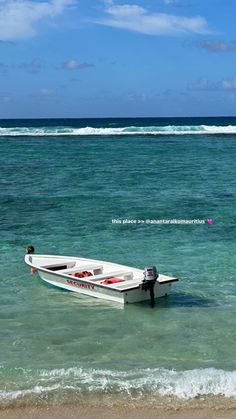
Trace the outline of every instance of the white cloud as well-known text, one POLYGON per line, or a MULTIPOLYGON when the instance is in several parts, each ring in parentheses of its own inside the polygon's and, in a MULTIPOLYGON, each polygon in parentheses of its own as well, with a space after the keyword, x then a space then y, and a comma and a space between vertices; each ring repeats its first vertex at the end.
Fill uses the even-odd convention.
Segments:
POLYGON ((74 70, 78 68, 79 64, 76 60, 70 60, 68 61, 63 64, 63 67, 70 70, 74 70))
POLYGON ((46 88, 42 88, 40 92, 40 95, 44 97, 51 97, 55 95, 55 91, 51 89, 46 88))
POLYGON ((42 64, 40 60, 39 59, 35 59, 30 62, 25 62, 19 65, 19 69, 20 68, 30 73, 35 74, 39 74, 42 69, 42 64))
POLYGON ((188 85, 188 88, 191 90, 212 90, 211 85, 208 80, 207 78, 201 78, 188 85))
POLYGON ((8 65, 5 64, 0 62, 0 74, 6 74, 8 71, 8 65))
POLYGON ((61 14, 71 5, 75 4, 75 0, 47 0, 43 1, 23 0, 0 0, 0 40, 5 41, 16 40, 31 37, 37 34, 37 24, 48 18, 52 19, 61 14))
POLYGON ((221 81, 221 86, 223 90, 236 90, 236 77, 229 79, 225 79, 221 81))
POLYGON ((169 6, 170 5, 176 6, 179 7, 188 7, 191 5, 187 2, 184 1, 186 0, 163 0, 163 3, 169 6))
POLYGON ((221 53, 222 52, 236 52, 236 40, 228 41, 230 42, 219 40, 200 40, 202 41, 197 41, 193 42, 193 45, 204 49, 208 51, 209 52, 221 53))
POLYGON ((63 63, 62 67, 68 70, 74 70, 83 69, 91 67, 94 67, 94 64, 90 64, 85 62, 83 63, 81 63, 76 60, 72 59, 73 60, 69 60, 63 63))
POLYGON ((1 101, 5 104, 12 102, 12 98, 10 96, 6 95, 1 95, 0 93, 0 101, 1 101))
POLYGON ((109 16, 97 22, 98 23, 109 26, 126 29, 150 35, 166 35, 190 33, 197 33, 201 34, 205 33, 209 33, 207 22, 203 17, 199 16, 191 17, 171 15, 163 13, 151 13, 146 9, 137 5, 132 5, 127 4, 123 5, 112 5, 104 10, 109 16))
POLYGON ((233 77, 229 79, 223 79, 216 82, 210 82, 208 79, 204 78, 200 79, 193 83, 189 85, 189 89, 191 90, 210 91, 232 91, 236 90, 236 77, 233 77))

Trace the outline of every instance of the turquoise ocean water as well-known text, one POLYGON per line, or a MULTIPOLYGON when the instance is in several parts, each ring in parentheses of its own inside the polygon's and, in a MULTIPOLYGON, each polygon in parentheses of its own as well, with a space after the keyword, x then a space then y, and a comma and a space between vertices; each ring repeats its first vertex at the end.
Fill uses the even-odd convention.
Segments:
POLYGON ((236 234, 236 187, 235 164, 236 140, 236 118, 58 120, 16 120, 0 121, 0 227, 1 231, 0 252, 0 405, 59 402, 125 398, 134 402, 144 398, 147 403, 192 400, 200 398, 222 397, 229 403, 236 398, 236 293, 235 270, 236 234), (180 282, 173 285, 171 297, 158 300, 152 310, 147 302, 125 307, 48 287, 35 275, 31 275, 23 260, 25 248, 30 243, 34 244, 38 253, 47 254, 73 255, 105 260, 141 268, 155 263, 160 271, 180 278, 180 282), (148 224, 146 220, 159 219, 214 220, 203 224, 148 224), (136 224, 122 223, 126 220, 145 220, 136 224))

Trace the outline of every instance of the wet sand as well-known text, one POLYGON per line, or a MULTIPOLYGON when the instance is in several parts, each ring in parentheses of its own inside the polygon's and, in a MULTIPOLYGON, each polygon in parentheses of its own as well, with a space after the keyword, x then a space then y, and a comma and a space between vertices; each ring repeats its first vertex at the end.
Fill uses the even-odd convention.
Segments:
POLYGON ((57 406, 9 408, 3 409, 0 410, 0 419, 71 419, 73 418, 90 419, 152 419, 156 418, 160 419, 164 419, 168 418, 173 419, 236 419, 236 408, 225 409, 217 408, 188 408, 184 407, 177 409, 172 409, 156 407, 128 407, 114 406, 110 407, 106 406, 102 407, 101 406, 97 407, 75 405, 71 406, 68 405, 64 406, 57 406))

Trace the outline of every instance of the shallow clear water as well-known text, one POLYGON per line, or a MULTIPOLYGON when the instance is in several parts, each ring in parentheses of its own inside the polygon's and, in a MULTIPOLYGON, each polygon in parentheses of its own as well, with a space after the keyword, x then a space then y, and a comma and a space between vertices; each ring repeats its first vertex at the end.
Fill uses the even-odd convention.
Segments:
POLYGON ((5 403, 11 400, 27 400, 50 397, 62 400, 68 398, 68 393, 75 399, 87 394, 127 395, 135 399, 147 395, 151 399, 156 396, 175 396, 181 399, 210 395, 236 397, 236 287, 235 282, 236 218, 235 167, 236 136, 232 134, 195 134, 175 135, 173 128, 168 135, 120 135, 68 134, 68 128, 79 129, 89 126, 96 128, 138 126, 140 131, 149 126, 226 126, 236 127, 236 119, 223 120, 151 120, 119 121, 115 120, 91 121, 1 121, 0 126, 7 130, 0 132, 0 215, 1 219, 0 270, 0 402, 5 403), (31 275, 23 261, 25 246, 33 242, 38 253, 50 254, 75 255, 106 260, 142 268, 150 264, 156 264, 161 272, 179 277, 181 281, 173 285, 171 297, 157 301, 155 308, 151 309, 148 302, 125 307, 61 291, 44 285, 36 275, 31 275), (212 224, 192 225, 116 224, 113 219, 145 220, 150 219, 213 219, 212 224), (50 135, 37 135, 34 128, 51 129, 50 135), (22 128, 20 137, 8 130, 22 128), (67 134, 61 135, 63 128, 67 134))

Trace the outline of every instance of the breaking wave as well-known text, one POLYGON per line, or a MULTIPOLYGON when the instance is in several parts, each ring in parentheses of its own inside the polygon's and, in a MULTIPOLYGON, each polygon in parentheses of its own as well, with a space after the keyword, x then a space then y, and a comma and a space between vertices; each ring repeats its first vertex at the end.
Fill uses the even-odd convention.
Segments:
POLYGON ((213 368, 203 369, 196 369, 179 372, 175 370, 168 370, 163 368, 149 369, 141 369, 126 371, 115 371, 105 370, 85 369, 74 367, 75 368, 47 370, 39 370, 36 375, 32 375, 32 371, 19 369, 20 389, 16 388, 15 382, 11 391, 8 384, 8 390, 0 391, 0 401, 4 402, 41 394, 47 394, 69 390, 71 392, 77 394, 122 394, 130 397, 135 400, 147 395, 155 397, 173 397, 184 400, 189 400, 197 398, 200 396, 221 396, 229 398, 236 398, 236 371, 231 371, 218 370, 213 368), (24 377, 29 378, 24 383, 24 377), (37 380, 37 384, 32 382, 37 380))
POLYGON ((207 125, 169 125, 165 126, 146 126, 142 127, 136 126, 121 127, 117 128, 113 127, 103 127, 98 128, 90 127, 77 128, 67 127, 10 127, 0 127, 0 137, 6 137, 33 136, 37 137, 52 136, 112 136, 150 135, 154 136, 161 135, 186 135, 191 134, 200 135, 205 134, 209 135, 224 134, 236 134, 236 126, 232 125, 225 126, 207 125))

